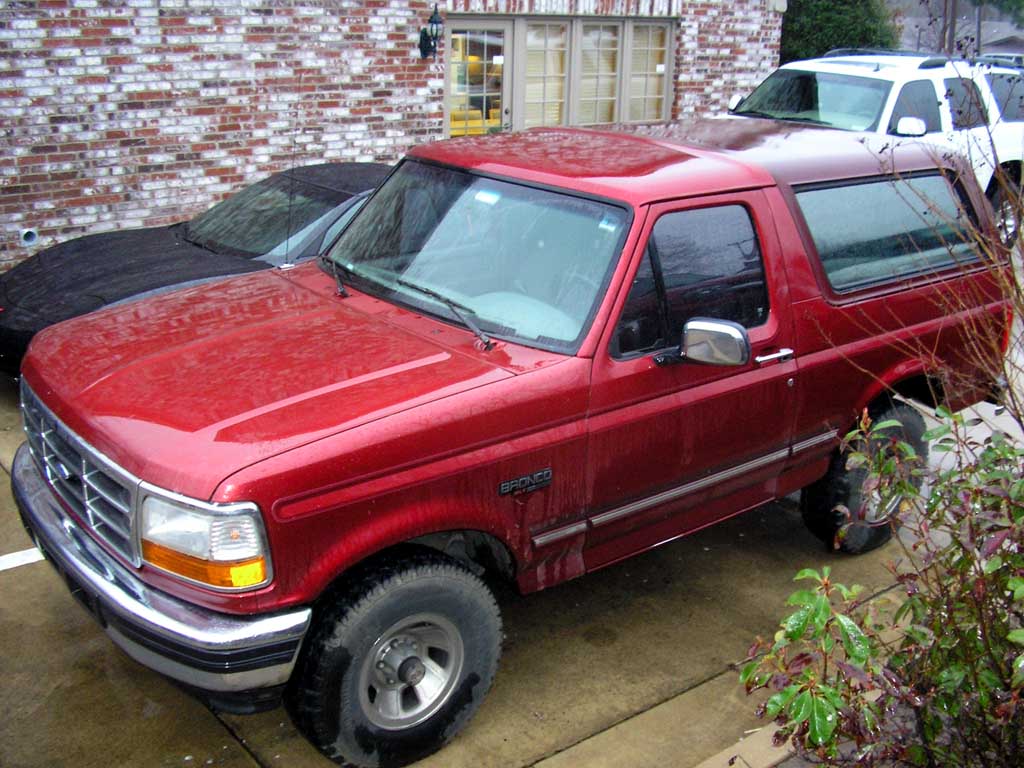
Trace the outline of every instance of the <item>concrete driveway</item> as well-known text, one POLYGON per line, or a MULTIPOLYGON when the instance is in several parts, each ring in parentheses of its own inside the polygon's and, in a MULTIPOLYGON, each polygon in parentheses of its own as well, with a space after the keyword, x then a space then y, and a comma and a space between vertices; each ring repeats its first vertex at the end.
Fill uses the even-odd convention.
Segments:
MULTIPOLYGON (((676 766, 692 766, 730 746, 759 725, 729 666, 743 657, 754 635, 773 632, 798 568, 831 564, 839 579, 879 589, 888 584, 883 565, 891 549, 856 558, 829 555, 804 529, 794 502, 787 501, 763 507, 619 565, 527 598, 509 592, 499 596, 507 634, 501 667, 494 688, 469 728, 441 753, 421 763, 423 767, 496 766, 656 766, 670 753, 676 766)), ((329 766, 298 734, 283 709, 255 716, 218 715, 122 654, 71 597, 49 564, 33 560, 30 541, 18 522, 6 475, 0 497, 0 576, 0 673, 5 686, 0 708, 0 765, 10 768, 77 766, 329 766)), ((21 436, 14 386, 0 386, 0 463, 7 467, 21 436)))

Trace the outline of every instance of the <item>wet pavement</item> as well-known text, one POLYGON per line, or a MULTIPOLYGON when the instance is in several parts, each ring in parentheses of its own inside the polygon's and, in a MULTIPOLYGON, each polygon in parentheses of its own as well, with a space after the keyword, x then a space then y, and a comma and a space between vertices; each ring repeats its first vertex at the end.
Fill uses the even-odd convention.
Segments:
MULTIPOLYGON (((510 592, 499 595, 507 635, 502 662, 494 687, 470 726, 443 751, 419 764, 421 768, 617 766, 637 768, 662 765, 693 766, 731 746, 747 732, 764 724, 753 718, 754 703, 744 697, 730 665, 742 658, 755 635, 773 633, 798 569, 832 564, 837 579, 879 590, 889 585, 883 563, 895 552, 894 545, 862 557, 832 556, 804 529, 795 502, 784 499, 615 566, 526 598, 510 592)), ((255 716, 218 715, 122 654, 73 600, 48 563, 36 562, 0 571, 0 678, 5 681, 0 713, 0 764, 6 768, 117 766, 330 766, 298 735, 283 708, 255 716)), ((9 490, 0 489, 0 556, 30 549, 30 541, 18 523, 9 490)), ((14 389, 0 389, 0 466, 9 467, 17 435, 14 389)))

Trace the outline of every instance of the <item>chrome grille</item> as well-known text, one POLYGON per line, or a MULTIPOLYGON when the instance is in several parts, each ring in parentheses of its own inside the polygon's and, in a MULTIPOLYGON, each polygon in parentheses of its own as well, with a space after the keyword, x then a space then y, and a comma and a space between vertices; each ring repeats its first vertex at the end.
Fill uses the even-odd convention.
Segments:
POLYGON ((32 455, 52 488, 88 530, 98 539, 131 563, 139 565, 139 558, 133 528, 134 495, 139 484, 139 480, 118 467, 74 434, 47 409, 22 379, 21 386, 21 408, 24 425, 32 455))

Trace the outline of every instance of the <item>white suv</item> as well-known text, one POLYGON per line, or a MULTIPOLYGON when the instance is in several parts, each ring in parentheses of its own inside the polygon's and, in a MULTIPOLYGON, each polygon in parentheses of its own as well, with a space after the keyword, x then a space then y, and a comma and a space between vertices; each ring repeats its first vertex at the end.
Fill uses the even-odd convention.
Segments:
POLYGON ((729 111, 733 115, 805 122, 845 129, 900 136, 919 137, 942 150, 951 149, 967 157, 997 212, 1001 229, 1014 230, 1014 207, 1007 198, 1008 187, 1019 188, 1024 147, 1024 79, 1018 70, 929 55, 839 50, 818 59, 791 62, 779 68, 729 111), (995 173, 997 165, 1005 171, 1005 183, 995 173))

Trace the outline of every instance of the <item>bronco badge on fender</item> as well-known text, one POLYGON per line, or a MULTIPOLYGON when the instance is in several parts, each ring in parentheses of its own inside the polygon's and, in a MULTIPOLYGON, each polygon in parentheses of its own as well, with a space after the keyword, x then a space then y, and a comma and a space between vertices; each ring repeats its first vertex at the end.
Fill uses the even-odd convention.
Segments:
POLYGON ((552 468, 546 468, 531 474, 522 476, 513 480, 503 481, 499 486, 499 495, 516 495, 528 493, 541 489, 550 485, 552 480, 552 468))

